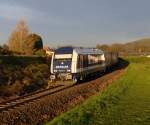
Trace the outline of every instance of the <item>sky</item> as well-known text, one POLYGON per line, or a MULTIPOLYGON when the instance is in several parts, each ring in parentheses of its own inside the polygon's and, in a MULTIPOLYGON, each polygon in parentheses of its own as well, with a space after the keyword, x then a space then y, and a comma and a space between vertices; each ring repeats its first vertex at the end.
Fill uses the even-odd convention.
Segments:
POLYGON ((97 44, 110 44, 115 42, 122 43, 131 41, 142 38, 146 38, 150 37, 150 0, 0 0, 0 44, 5 43, 8 39, 12 31, 16 27, 16 22, 21 19, 25 19, 31 31, 31 32, 39 34, 43 38, 43 43, 53 47, 58 46, 66 45, 81 46, 94 46, 97 44))

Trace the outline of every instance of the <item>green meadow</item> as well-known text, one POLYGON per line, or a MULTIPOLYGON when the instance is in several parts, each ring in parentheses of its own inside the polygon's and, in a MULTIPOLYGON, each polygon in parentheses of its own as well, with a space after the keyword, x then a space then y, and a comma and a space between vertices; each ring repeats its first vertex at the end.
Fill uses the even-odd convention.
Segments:
POLYGON ((91 97, 83 103, 82 104, 67 112, 62 114, 62 115, 47 123, 45 124, 48 125, 150 125, 150 59, 145 57, 129 57, 124 59, 129 62, 129 66, 126 68, 124 73, 122 77, 115 81, 103 92, 91 97))

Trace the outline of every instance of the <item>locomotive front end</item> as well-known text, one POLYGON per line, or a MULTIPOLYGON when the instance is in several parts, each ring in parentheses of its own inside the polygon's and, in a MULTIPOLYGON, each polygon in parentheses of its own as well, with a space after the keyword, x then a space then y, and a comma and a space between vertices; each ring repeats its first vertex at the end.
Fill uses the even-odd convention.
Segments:
POLYGON ((70 49, 62 48, 57 50, 56 50, 52 58, 51 69, 51 74, 50 78, 52 81, 55 80, 60 80, 65 81, 63 80, 68 80, 72 79, 71 71, 72 59, 72 50, 70 49))

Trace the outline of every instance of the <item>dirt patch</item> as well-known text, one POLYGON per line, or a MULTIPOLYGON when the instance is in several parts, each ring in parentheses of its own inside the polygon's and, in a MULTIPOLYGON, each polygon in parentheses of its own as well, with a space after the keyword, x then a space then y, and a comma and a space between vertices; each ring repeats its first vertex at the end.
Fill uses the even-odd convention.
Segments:
POLYGON ((40 125, 49 120, 51 120, 55 117, 68 110, 81 103, 86 99, 91 96, 94 95, 103 90, 113 81, 122 75, 123 71, 123 69, 122 68, 118 68, 118 69, 114 71, 104 75, 94 80, 88 81, 84 83, 76 85, 70 88, 54 94, 34 101, 11 110, 8 110, 10 111, 0 113, 0 118, 1 124, 12 125, 31 125, 36 124, 40 125))

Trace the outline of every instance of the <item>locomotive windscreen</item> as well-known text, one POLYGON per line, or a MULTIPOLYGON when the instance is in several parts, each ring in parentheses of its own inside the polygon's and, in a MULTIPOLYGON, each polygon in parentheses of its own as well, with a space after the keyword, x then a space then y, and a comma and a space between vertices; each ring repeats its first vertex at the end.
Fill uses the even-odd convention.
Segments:
POLYGON ((73 52, 73 47, 62 47, 60 48, 59 48, 55 50, 55 54, 72 54, 73 52))
POLYGON ((61 72, 65 73, 66 72, 70 72, 71 70, 71 58, 66 58, 68 59, 54 59, 53 66, 54 73, 55 72, 60 73, 61 72))

